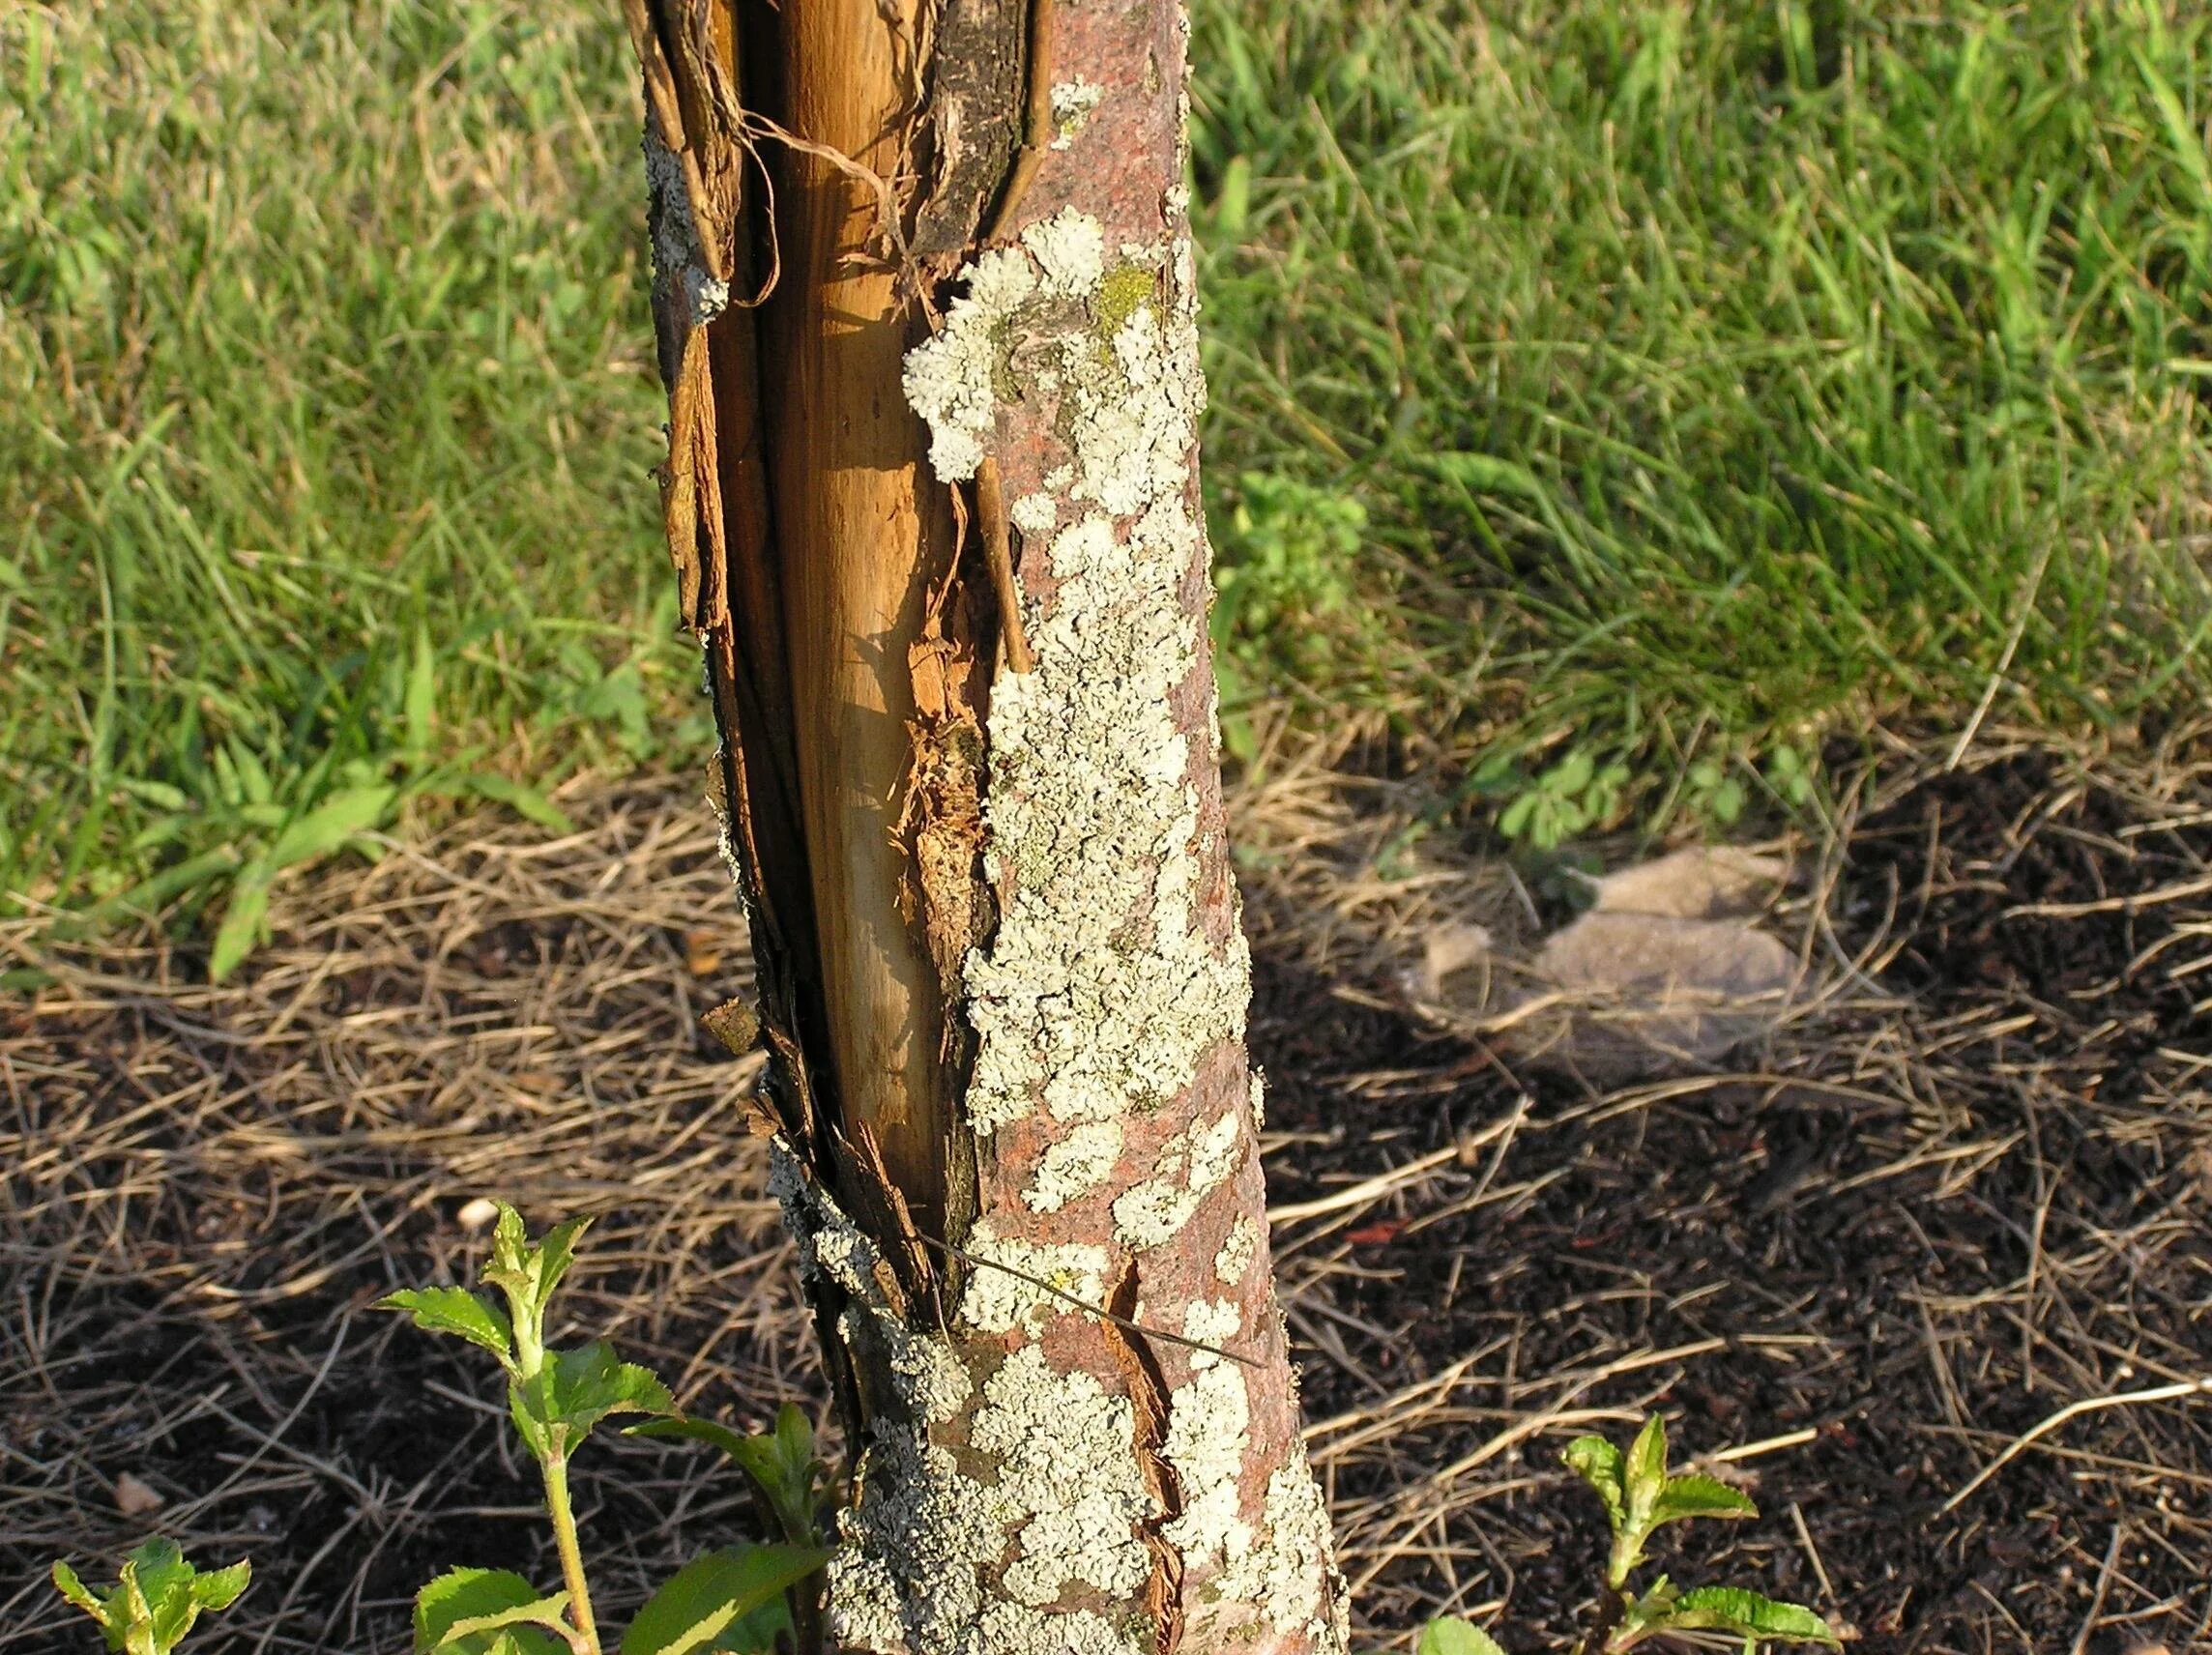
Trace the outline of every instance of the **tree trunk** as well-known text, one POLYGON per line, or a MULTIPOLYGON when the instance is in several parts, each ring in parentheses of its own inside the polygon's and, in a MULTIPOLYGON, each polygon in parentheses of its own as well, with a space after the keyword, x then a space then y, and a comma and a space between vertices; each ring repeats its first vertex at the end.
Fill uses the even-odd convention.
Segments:
POLYGON ((1342 1650, 1344 1612, 1324 1507, 1301 1451, 1295 1386, 1271 1282, 1256 1129, 1262 1096, 1242 1045, 1249 979, 1220 801, 1195 429, 1203 401, 1181 140, 1186 21, 1176 0, 626 0, 645 76, 659 356, 672 405, 663 494, 672 551, 723 735, 714 787, 756 943, 775 1171, 856 1455, 830 1606, 836 1637, 853 1650, 984 1655, 1342 1650))

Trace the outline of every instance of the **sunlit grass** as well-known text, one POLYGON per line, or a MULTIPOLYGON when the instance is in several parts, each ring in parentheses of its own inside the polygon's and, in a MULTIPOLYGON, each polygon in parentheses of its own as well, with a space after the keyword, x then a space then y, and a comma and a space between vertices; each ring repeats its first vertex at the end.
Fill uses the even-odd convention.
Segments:
MULTIPOLYGON (((1881 717, 1957 724, 1988 694, 2002 717, 2116 733, 2203 695, 2212 377, 2212 25, 2180 5, 1885 6, 1199 2, 1195 147, 1212 386, 1209 503, 1236 595, 1223 620, 1237 696, 1288 698, 1323 720, 1364 711, 1504 793, 1571 756, 1615 816, 1718 807, 1829 736, 1881 717)), ((0 1, 0 887, 35 904, 218 907, 240 875, 432 797, 546 787, 578 768, 691 761, 706 740, 653 525, 660 402, 648 351, 632 77, 613 14, 586 3, 0 1)))
POLYGON ((2212 491, 2205 395, 2212 392, 2212 20, 2183 6, 1625 5, 1616 0, 1330 7, 1220 0, 1200 7, 1197 158, 1215 234, 1207 277, 1216 483, 1249 471, 1291 476, 1364 506, 1379 544, 1368 578, 1396 595, 1392 643, 1314 698, 1362 697, 1470 763, 1570 744, 1629 767, 1647 807, 1704 757, 1727 769, 1880 716, 1957 724, 1997 683, 1996 711, 2011 720, 2123 733, 2144 713, 2203 693, 2212 491))

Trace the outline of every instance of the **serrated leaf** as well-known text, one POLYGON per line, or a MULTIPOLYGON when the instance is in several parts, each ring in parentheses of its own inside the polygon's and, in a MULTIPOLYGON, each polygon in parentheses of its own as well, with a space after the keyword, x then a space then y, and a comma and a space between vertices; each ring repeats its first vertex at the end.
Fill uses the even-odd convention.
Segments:
POLYGON ((1606 1438, 1592 1434, 1573 1439, 1561 1453, 1562 1461, 1585 1479, 1604 1503, 1613 1530, 1617 1533, 1627 1521, 1624 1460, 1619 1449, 1606 1438))
POLYGON ((506 1640, 524 1655, 555 1655, 567 1647, 534 1627, 497 1618, 549 1602, 530 1581, 510 1571, 476 1568, 455 1568, 428 1582, 417 1594, 414 1620, 414 1650, 420 1655, 442 1649, 448 1655, 492 1655, 506 1640))
POLYGON ((377 1308, 407 1313, 418 1328, 458 1336, 492 1352, 506 1365, 512 1365, 512 1328, 504 1313, 476 1294, 460 1288, 442 1287, 398 1291, 378 1301, 377 1308))
POLYGON ((357 835, 380 826, 397 797, 398 790, 388 783, 343 789, 325 798, 320 804, 286 825, 266 857, 273 872, 315 859, 341 849, 357 835))
POLYGON ((548 1304, 554 1292, 573 1263, 575 1244, 594 1220, 579 1216, 557 1225, 537 1244, 539 1262, 536 1276, 536 1302, 540 1312, 548 1304))
POLYGON ((641 1609, 621 1640, 621 1655, 684 1655, 716 1646, 716 1640, 738 1620, 825 1565, 831 1553, 820 1549, 781 1545, 735 1547, 704 1555, 682 1568, 641 1609))
POLYGON ((570 1447, 607 1415, 631 1412, 670 1415, 676 1411, 670 1392, 656 1377, 640 1365, 621 1361, 608 1342, 596 1341, 579 1349, 551 1354, 540 1374, 520 1388, 530 1413, 549 1425, 568 1427, 570 1447))
POLYGON ((512 1205, 503 1201, 498 1204, 498 1215, 494 1230, 492 1255, 485 1266, 484 1277, 489 1282, 493 1269, 521 1271, 527 1247, 527 1232, 522 1217, 512 1205))
POLYGON ((564 1613, 570 1594, 564 1590, 518 1605, 514 1605, 457 1619, 448 1629, 439 1647, 451 1649, 470 1638, 499 1633, 516 1637, 525 1626, 539 1626, 565 1637, 567 1629, 564 1613))
POLYGON ((679 1414, 670 1417, 655 1418, 625 1428, 625 1435, 654 1438, 678 1438, 703 1442, 718 1448, 734 1461, 742 1463, 749 1453, 748 1444, 754 1440, 727 1426, 714 1422, 679 1414))
POLYGON ((1651 1526, 1696 1517, 1708 1517, 1726 1519, 1756 1518, 1759 1512, 1754 1502, 1741 1492, 1707 1475, 1692 1474, 1668 1478, 1650 1511, 1651 1526))
POLYGON ((183 1640, 204 1611, 226 1609, 246 1589, 250 1578, 250 1566, 243 1562, 202 1576, 172 1541, 155 1536, 134 1549, 121 1566, 116 1586, 103 1598, 92 1592, 65 1563, 54 1563, 50 1578, 65 1599, 101 1624, 107 1649, 132 1655, 164 1655, 183 1640))
POLYGON ((507 777, 485 772, 471 772, 461 778, 459 785, 467 791, 486 799, 508 806, 525 819, 564 836, 575 830, 573 821, 542 793, 507 777))
POLYGON ((250 1582, 250 1565, 244 1560, 231 1566, 198 1575, 191 1583, 190 1589, 201 1611, 216 1611, 227 1609, 241 1596, 250 1582))
POLYGON ((1440 1617, 1429 1622, 1420 1635, 1415 1647, 1415 1655, 1506 1655, 1505 1651, 1488 1633, 1460 1617, 1440 1617))
POLYGON ((1837 1644, 1838 1638, 1825 1619, 1805 1606, 1773 1600, 1742 1587, 1700 1587, 1682 1594, 1674 1608, 1671 1624, 1688 1630, 1711 1629, 1725 1631, 1752 1640, 1837 1644))
POLYGON ((58 1559, 51 1564, 50 1576, 55 1588, 66 1601, 91 1616, 103 1627, 108 1623, 104 1603, 84 1586, 80 1579, 67 1563, 58 1559))
POLYGON ((212 943, 208 968, 211 981, 222 982, 259 943, 269 905, 271 870, 265 860, 257 858, 242 868, 234 882, 224 915, 212 943))
POLYGON ((1666 1429, 1663 1415, 1653 1412, 1646 1420, 1625 1456, 1623 1476, 1627 1502, 1632 1522, 1645 1520, 1665 1486, 1668 1449, 1666 1429))
POLYGON ((814 1456, 814 1433, 805 1413, 794 1403, 786 1402, 779 1407, 774 1428, 774 1437, 779 1454, 787 1467, 802 1469, 812 1464, 814 1456))
POLYGON ((510 1379, 509 1390, 509 1416, 519 1437, 534 1456, 541 1461, 553 1455, 555 1444, 547 1423, 536 1410, 543 1402, 541 1387, 510 1379))

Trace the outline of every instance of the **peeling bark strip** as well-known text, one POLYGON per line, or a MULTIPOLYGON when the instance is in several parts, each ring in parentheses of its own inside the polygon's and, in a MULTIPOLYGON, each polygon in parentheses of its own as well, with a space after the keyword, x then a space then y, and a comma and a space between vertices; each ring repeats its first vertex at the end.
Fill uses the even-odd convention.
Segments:
POLYGON ((703 638, 724 745, 720 789, 760 957, 779 1141, 774 1172, 858 1453, 830 1607, 843 1647, 888 1655, 1164 1655, 1170 1651, 1341 1652, 1345 1611, 1324 1506, 1301 1451, 1295 1383, 1270 1277, 1256 1134, 1262 1096, 1243 1046, 1249 971, 1228 862, 1207 640, 1208 555, 1196 485, 1201 382, 1181 147, 1186 20, 1169 0, 629 0, 646 78, 661 363, 673 398, 664 506, 687 617, 703 638), (780 282, 756 311, 730 297, 780 263, 780 282), (750 166, 775 187, 773 221, 744 183, 750 166))

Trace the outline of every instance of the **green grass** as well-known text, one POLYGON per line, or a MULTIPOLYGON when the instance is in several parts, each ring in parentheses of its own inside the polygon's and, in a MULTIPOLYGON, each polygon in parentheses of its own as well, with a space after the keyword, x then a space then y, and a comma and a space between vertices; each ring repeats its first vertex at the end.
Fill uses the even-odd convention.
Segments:
MULTIPOLYGON (((1200 0, 1195 142, 1213 395, 1209 502, 1227 570, 1221 617, 1234 697, 1287 696, 1320 718, 1369 711, 1517 805, 1527 837, 1684 807, 1724 818, 1762 774, 1790 791, 1820 738, 1881 718, 1961 723, 2004 664, 1999 714, 2117 733, 2204 692, 2212 374, 2212 26, 2174 5, 1650 6, 1597 0, 1492 5, 1200 0)), ((607 7, 471 0, 91 0, 62 9, 0 0, 0 886, 32 906, 175 909, 188 925, 230 908, 241 946, 276 874, 446 798, 547 787, 576 768, 691 762, 706 740, 653 525, 660 408, 641 284, 642 213, 626 42, 607 7)))
POLYGON ((626 37, 598 8, 388 2, 235 6, 208 0, 104 0, 62 9, 0 6, 0 886, 41 904, 139 906, 219 897, 241 867, 264 873, 390 820, 413 798, 555 780, 577 766, 652 759, 674 738, 685 669, 654 525, 658 406, 639 269, 642 227, 626 37))
POLYGON ((1724 816, 1757 764, 1787 788, 1821 739, 1877 717, 1961 725, 2006 663, 1997 712, 2018 722, 2115 732, 2206 687, 2207 403, 2212 388, 2212 20, 2182 5, 1646 5, 1603 0, 1329 7, 1258 1, 1202 7, 1196 153, 1213 234, 1206 275, 1216 489, 1262 478, 1258 534, 1215 511, 1224 559, 1315 571, 1306 616, 1279 590, 1237 664, 1323 708, 1363 703, 1432 738, 1506 792, 1545 762, 1605 782, 1591 816, 1664 809, 1681 780, 1724 816), (1313 499, 1351 502, 1371 524, 1361 604, 1328 586, 1311 524, 1313 499))

